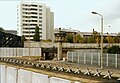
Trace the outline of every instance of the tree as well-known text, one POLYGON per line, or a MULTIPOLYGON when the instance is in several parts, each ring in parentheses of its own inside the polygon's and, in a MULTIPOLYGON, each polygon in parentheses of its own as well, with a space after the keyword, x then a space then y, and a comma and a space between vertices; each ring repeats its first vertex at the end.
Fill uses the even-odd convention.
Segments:
POLYGON ((88 40, 88 43, 95 43, 94 37, 92 36, 90 36, 88 40))
POLYGON ((39 28, 40 27, 36 26, 35 31, 35 33, 33 37, 33 41, 40 41, 39 28))
POLYGON ((100 33, 96 32, 98 31, 93 31, 94 42, 92 43, 96 43, 99 44, 100 42, 100 33))
POLYGON ((79 43, 83 43, 83 39, 80 34, 77 34, 76 37, 76 42, 79 43))
POLYGON ((73 34, 71 33, 67 33, 66 36, 65 41, 66 39, 66 43, 67 42, 73 43, 73 34))
POLYGON ((111 43, 113 43, 113 38, 109 35, 105 38, 107 38, 107 42, 110 44, 111 43))
POLYGON ((83 40, 84 43, 88 43, 89 38, 88 37, 84 37, 83 40))
POLYGON ((113 37, 113 42, 116 43, 120 43, 120 38, 118 37, 113 37))
POLYGON ((3 32, 4 30, 1 26, 0 28, 0 32, 3 32))
POLYGON ((26 39, 24 35, 22 35, 21 38, 22 41, 26 41, 26 39))
POLYGON ((108 43, 107 38, 108 37, 103 37, 103 43, 108 43))

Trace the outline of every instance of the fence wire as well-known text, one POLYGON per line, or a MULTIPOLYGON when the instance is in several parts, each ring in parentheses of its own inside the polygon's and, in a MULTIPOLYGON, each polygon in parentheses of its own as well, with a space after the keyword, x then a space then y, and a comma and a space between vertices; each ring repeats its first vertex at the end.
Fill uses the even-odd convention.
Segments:
MULTIPOLYGON (((92 65, 96 66, 100 66, 100 51, 85 51, 81 50, 83 51, 79 50, 81 51, 68 51, 67 54, 67 61, 70 62, 82 64, 92 65)), ((111 67, 120 68, 120 54, 113 54, 103 53, 103 66, 106 67, 111 67)))

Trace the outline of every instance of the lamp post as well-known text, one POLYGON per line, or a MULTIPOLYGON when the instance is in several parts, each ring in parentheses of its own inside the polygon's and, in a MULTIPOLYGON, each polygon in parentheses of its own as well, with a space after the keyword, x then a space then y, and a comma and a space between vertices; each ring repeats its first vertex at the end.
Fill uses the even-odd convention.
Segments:
POLYGON ((101 18, 101 69, 103 69, 103 15, 100 14, 96 12, 92 12, 92 14, 96 14, 100 16, 101 18))

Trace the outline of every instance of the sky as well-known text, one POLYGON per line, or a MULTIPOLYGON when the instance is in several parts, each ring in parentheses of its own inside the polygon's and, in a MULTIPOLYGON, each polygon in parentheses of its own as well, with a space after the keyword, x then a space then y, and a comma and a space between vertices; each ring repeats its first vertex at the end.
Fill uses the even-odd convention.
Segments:
MULTIPOLYGON (((120 32, 120 0, 32 0, 21 0, 24 1, 37 2, 44 3, 52 9, 50 10, 54 12, 54 28, 60 28, 58 27, 69 29, 69 28, 81 31, 82 32, 92 32, 93 29, 99 32, 101 31, 100 23, 101 19, 102 18, 98 15, 90 13, 93 11, 94 11, 103 15, 104 19, 104 32, 115 33, 116 33, 120 32)), ((20 2, 20 0, 0 0, 0 27, 3 27, 4 29, 11 30, 17 30, 17 6, 20 2)))

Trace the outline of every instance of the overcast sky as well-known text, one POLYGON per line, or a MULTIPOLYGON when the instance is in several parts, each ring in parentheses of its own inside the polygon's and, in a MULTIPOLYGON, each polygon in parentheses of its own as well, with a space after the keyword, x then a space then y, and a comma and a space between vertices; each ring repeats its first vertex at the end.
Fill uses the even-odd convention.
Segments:
MULTIPOLYGON (((70 28, 80 30, 78 31, 84 32, 82 31, 88 32, 92 31, 93 27, 96 31, 100 32, 100 16, 96 15, 94 15, 90 12, 95 11, 103 15, 104 17, 104 32, 120 32, 120 0, 35 0, 31 2, 36 2, 45 3, 48 7, 49 5, 51 9, 54 13, 54 19, 55 25, 54 23, 55 28, 60 28, 58 27, 66 28, 70 28)), ((19 0, 0 0, 0 27, 3 27, 5 29, 12 29, 17 30, 17 4, 21 3, 20 2, 19 0)), ((31 0, 26 0, 28 1, 30 1, 31 0)), ((25 0, 21 0, 24 1, 26 1, 25 0)))

